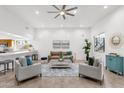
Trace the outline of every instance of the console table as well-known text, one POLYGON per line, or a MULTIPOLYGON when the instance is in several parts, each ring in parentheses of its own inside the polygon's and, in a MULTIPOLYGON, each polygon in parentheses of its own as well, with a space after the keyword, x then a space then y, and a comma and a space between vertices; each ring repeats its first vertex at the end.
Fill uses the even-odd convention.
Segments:
POLYGON ((108 69, 119 74, 124 75, 124 57, 118 56, 106 55, 106 69, 108 69))

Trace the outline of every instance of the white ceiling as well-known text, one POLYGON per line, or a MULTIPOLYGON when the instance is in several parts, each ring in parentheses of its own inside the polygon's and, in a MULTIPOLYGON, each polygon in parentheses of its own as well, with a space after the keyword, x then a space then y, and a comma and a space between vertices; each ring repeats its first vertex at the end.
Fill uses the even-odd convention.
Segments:
MULTIPOLYGON (((28 23, 35 28, 44 28, 48 27, 46 28, 53 27, 91 27, 95 24, 105 16, 111 12, 117 9, 120 6, 108 6, 108 8, 106 9, 104 9, 104 6, 96 5, 79 5, 81 6, 74 5, 78 7, 76 15, 74 17, 68 16, 67 15, 66 20, 62 20, 64 19, 60 16, 56 19, 54 19, 54 16, 56 16, 56 14, 51 14, 46 12, 48 11, 52 11, 57 10, 54 7, 46 5, 24 5, 18 6, 20 5, 16 6, 18 5, 14 6, 2 6, 8 9, 10 11, 14 13, 22 18, 28 23), (40 12, 39 15, 36 15, 35 11, 39 11, 40 12)), ((70 8, 75 6, 69 5, 65 8, 70 8)), ((57 6, 60 7, 62 6, 57 6)))

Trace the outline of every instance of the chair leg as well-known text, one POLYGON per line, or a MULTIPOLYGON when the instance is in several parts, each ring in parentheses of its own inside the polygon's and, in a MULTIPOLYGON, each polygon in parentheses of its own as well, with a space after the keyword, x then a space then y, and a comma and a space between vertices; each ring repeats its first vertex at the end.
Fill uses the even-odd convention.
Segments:
POLYGON ((80 74, 79 72, 79 76, 80 78, 80 74))
POLYGON ((20 85, 20 81, 18 81, 16 76, 15 74, 16 83, 18 87, 20 85))
POLYGON ((102 85, 102 81, 100 79, 99 83, 100 81, 100 85, 102 85))
POLYGON ((6 64, 4 64, 4 74, 6 74, 6 64))
POLYGON ((40 77, 42 77, 42 74, 40 74, 40 77))
POLYGON ((17 80, 17 86, 21 85, 20 84, 19 80, 18 82, 17 80))
POLYGON ((14 61, 12 61, 12 71, 14 71, 14 61))
POLYGON ((7 70, 9 70, 9 63, 7 63, 7 70))
POLYGON ((100 84, 101 86, 104 82, 104 75, 103 74, 103 79, 101 81, 100 79, 100 84))

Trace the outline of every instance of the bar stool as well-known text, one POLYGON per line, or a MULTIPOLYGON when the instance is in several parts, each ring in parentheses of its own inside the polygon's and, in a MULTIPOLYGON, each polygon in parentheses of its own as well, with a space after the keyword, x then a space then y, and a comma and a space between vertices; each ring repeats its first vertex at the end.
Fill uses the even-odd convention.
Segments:
POLYGON ((4 61, 0 61, 0 65, 3 65, 4 66, 4 70, 1 70, 5 72, 3 73, 6 74, 6 62, 4 61))
POLYGON ((32 54, 32 60, 38 60, 38 54, 32 54))
POLYGON ((5 62, 7 66, 5 67, 7 67, 6 70, 9 70, 9 64, 12 64, 12 71, 14 71, 14 60, 8 59, 9 60, 5 60, 5 62))

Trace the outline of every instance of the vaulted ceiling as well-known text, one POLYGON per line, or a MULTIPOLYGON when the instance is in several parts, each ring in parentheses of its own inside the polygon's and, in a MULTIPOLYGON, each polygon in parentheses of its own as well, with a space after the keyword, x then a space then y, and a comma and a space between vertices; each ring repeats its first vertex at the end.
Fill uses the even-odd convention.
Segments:
MULTIPOLYGON (((58 27, 56 28, 63 27, 91 27, 99 21, 110 13, 114 11, 119 7, 121 6, 109 6, 105 7, 101 5, 102 6, 98 5, 69 5, 65 8, 70 8, 76 6, 79 8, 75 11, 71 11, 73 12, 71 13, 76 12, 75 16, 74 17, 70 16, 69 17, 68 15, 66 20, 63 20, 63 18, 61 16, 55 19, 54 20, 54 16, 56 16, 56 14, 47 13, 47 11, 52 11, 57 10, 53 7, 48 5, 23 5, 19 6, 18 5, 14 6, 2 6, 4 7, 18 16, 20 16, 25 21, 35 28, 41 28, 58 27)), ((63 6, 57 6, 60 8, 63 6)))

